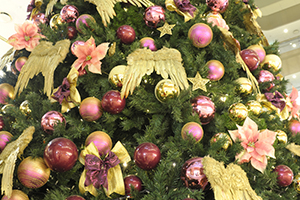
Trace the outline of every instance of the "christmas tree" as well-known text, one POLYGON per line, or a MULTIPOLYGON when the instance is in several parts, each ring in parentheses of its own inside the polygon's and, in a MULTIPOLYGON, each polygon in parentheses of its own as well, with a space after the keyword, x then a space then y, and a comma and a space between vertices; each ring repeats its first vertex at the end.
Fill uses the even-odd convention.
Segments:
POLYGON ((291 94, 286 94, 287 81, 280 75, 281 65, 277 43, 269 44, 256 20, 261 14, 253 0, 212 0, 120 1, 98 0, 78 1, 33 0, 28 7, 28 18, 16 28, 16 33, 6 40, 13 48, 2 57, 0 66, 6 74, 1 80, 0 156, 1 190, 4 199, 60 200, 107 199, 166 199, 170 200, 197 199, 235 200, 278 199, 295 199, 300 191, 299 158, 300 141, 298 91, 294 88, 291 94))

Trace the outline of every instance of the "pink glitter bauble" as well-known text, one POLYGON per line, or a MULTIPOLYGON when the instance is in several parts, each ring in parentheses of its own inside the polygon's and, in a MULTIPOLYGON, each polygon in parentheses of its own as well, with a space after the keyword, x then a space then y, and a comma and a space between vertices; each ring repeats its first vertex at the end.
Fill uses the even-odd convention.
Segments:
POLYGON ((258 55, 254 50, 250 49, 245 49, 240 52, 240 55, 245 63, 251 72, 252 71, 253 71, 257 69, 260 63, 260 59, 258 55))
POLYGON ((38 25, 42 23, 42 24, 46 24, 49 23, 49 19, 46 17, 44 13, 39 13, 37 14, 36 14, 32 16, 32 20, 34 24, 38 25))
POLYGON ((294 119, 290 121, 289 124, 289 129, 291 132, 293 136, 294 136, 300 133, 300 122, 296 120, 294 120, 294 119))
POLYGON ((188 122, 182 127, 181 131, 181 135, 184 140, 188 140, 192 137, 197 142, 201 141, 203 137, 204 133, 201 125, 195 122, 188 122))
POLYGON ((71 52, 74 56, 76 54, 74 53, 76 48, 80 45, 82 46, 86 43, 83 41, 78 40, 78 41, 73 42, 71 46, 71 52))
POLYGON ((37 158, 27 157, 22 161, 18 167, 17 173, 19 181, 25 186, 29 188, 39 188, 46 184, 50 176, 50 168, 47 167, 43 159, 44 158, 39 157, 37 158))
POLYGON ((64 123, 64 125, 66 125, 66 121, 64 117, 60 112, 56 111, 50 111, 46 113, 45 113, 41 119, 41 126, 45 133, 52 134, 54 130, 54 127, 59 123, 64 123))
POLYGON ((98 99, 94 97, 87 97, 82 101, 80 105, 79 112, 82 118, 86 121, 94 121, 99 119, 102 115, 101 101, 98 99))
POLYGON ((80 29, 80 26, 84 25, 85 26, 87 27, 85 28, 90 28, 89 24, 90 22, 92 23, 96 23, 96 21, 92 16, 87 14, 82 14, 84 15, 80 15, 77 19, 75 23, 76 27, 76 28, 78 31, 78 32, 82 33, 82 29, 80 29))
POLYGON ((211 29, 207 24, 202 23, 198 23, 196 24, 195 24, 190 28, 188 33, 188 37, 192 42, 195 47, 199 48, 203 48, 210 44, 210 41, 211 43, 213 37, 213 33, 211 29))
POLYGON ((259 57, 260 62, 261 64, 264 60, 266 56, 266 53, 264 49, 261 45, 252 45, 250 46, 246 49, 250 49, 255 51, 259 57))
POLYGON ((13 136, 12 134, 6 131, 0 131, 0 153, 3 151, 6 145, 10 140, 13 136))
POLYGON ((77 7, 73 5, 67 5, 63 7, 60 12, 60 15, 63 21, 68 23, 72 23, 76 21, 79 16, 79 13, 77 7))
POLYGON ((86 200, 84 198, 78 195, 72 195, 68 197, 64 200, 86 200))
POLYGON ((209 123, 213 120, 215 113, 215 106, 213 102, 212 102, 210 98, 202 95, 201 95, 197 97, 196 97, 191 100, 191 104, 193 109, 193 112, 199 115, 199 119, 200 119, 202 125, 205 125, 209 123))
POLYGON ((153 5, 155 6, 151 6, 146 9, 144 15, 144 20, 147 26, 151 27, 152 28, 156 28, 158 24, 158 23, 163 22, 161 21, 165 22, 165 11, 162 6, 153 5))
POLYGON ((149 37, 144 37, 146 38, 142 38, 140 41, 140 47, 143 48, 145 47, 150 49, 152 51, 156 51, 157 49, 155 45, 154 39, 153 39, 149 37))
POLYGON ((227 0, 206 0, 206 3, 210 9, 217 12, 224 13, 229 5, 229 1, 227 0))
POLYGON ((87 137, 85 142, 85 146, 87 146, 91 143, 93 142, 98 150, 100 156, 105 155, 111 150, 112 146, 112 141, 110 137, 107 133, 100 131, 96 131, 94 132, 93 132, 87 137))
POLYGON ((205 66, 208 68, 208 74, 207 78, 208 78, 212 81, 217 81, 221 79, 224 75, 225 71, 223 64, 220 61, 216 60, 211 60, 207 62, 205 66))
POLYGON ((17 58, 15 62, 15 66, 18 71, 20 72, 22 68, 28 59, 27 57, 23 56, 18 58, 17 58))

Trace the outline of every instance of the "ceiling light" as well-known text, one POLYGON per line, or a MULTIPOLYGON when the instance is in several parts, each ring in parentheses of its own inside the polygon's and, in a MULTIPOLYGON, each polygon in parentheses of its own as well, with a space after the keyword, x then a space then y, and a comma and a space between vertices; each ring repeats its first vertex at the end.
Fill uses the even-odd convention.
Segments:
POLYGON ((7 23, 12 21, 12 18, 8 13, 4 12, 0 12, 0 23, 7 23))
POLYGON ((288 33, 288 29, 284 29, 284 33, 288 33))
POLYGON ((293 44, 292 47, 294 48, 298 45, 295 44, 293 44))
POLYGON ((291 76, 294 78, 294 80, 297 76, 295 74, 291 76))

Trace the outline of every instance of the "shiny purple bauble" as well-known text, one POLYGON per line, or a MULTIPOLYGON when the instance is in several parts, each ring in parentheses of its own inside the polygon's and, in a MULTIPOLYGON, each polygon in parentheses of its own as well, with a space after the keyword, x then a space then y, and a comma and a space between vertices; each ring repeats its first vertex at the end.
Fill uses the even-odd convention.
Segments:
POLYGON ((288 128, 289 126, 289 129, 293 136, 294 136, 300 133, 300 122, 298 120, 292 119, 289 123, 288 128))
POLYGON ((78 195, 73 195, 68 197, 64 200, 84 200, 86 199, 78 195))
POLYGON ((33 14, 32 19, 33 23, 37 25, 38 26, 40 24, 45 24, 49 23, 49 19, 46 17, 44 13, 38 13, 34 15, 33 14))
POLYGON ((206 3, 211 10, 221 13, 224 13, 229 5, 229 0, 206 0, 206 3))
POLYGON ((192 138, 193 138, 195 142, 198 142, 202 140, 204 133, 201 125, 195 122, 188 122, 182 127, 181 131, 181 135, 184 140, 188 140, 192 138))
POLYGON ((76 48, 81 45, 82 47, 85 43, 85 42, 80 40, 76 40, 78 41, 73 42, 71 46, 71 52, 74 56, 75 54, 74 53, 76 48))
POLYGON ((12 134, 6 131, 1 131, 0 134, 0 153, 2 152, 7 144, 11 139, 13 136, 12 134))
POLYGON ((76 6, 72 5, 67 5, 63 7, 60 12, 60 15, 63 21, 68 23, 72 23, 76 21, 79 16, 79 12, 76 6))
POLYGON ((5 124, 2 116, 0 116, 0 131, 2 131, 5 126, 5 124))
POLYGON ((28 59, 28 58, 24 56, 20 56, 22 57, 17 58, 15 62, 15 65, 16 69, 20 72, 22 68, 25 64, 28 59))
POLYGON ((44 160, 47 166, 52 170, 59 172, 64 172, 69 170, 72 169, 78 158, 78 150, 76 145, 70 140, 66 138, 61 137, 51 140, 46 146, 44 152, 44 160))
POLYGON ((78 32, 76 28, 73 26, 68 26, 67 29, 67 33, 68 39, 72 40, 73 39, 77 36, 77 32, 78 32))
POLYGON ((136 35, 135 31, 131 26, 127 25, 124 25, 120 26, 117 30, 116 34, 119 39, 120 39, 122 43, 127 44, 131 44, 135 39, 136 35))
POLYGON ((141 144, 135 149, 134 154, 134 161, 136 165, 140 168, 144 170, 150 170, 155 168, 159 162, 161 157, 160 149, 154 144, 149 142, 146 142, 141 144))
POLYGON ((142 182, 140 178, 134 175, 129 175, 124 178, 125 191, 125 195, 127 196, 131 196, 130 191, 131 191, 131 187, 135 188, 134 189, 134 190, 141 191, 142 189, 142 182))
POLYGON ((149 37, 144 37, 146 38, 142 38, 140 41, 140 46, 141 48, 145 48, 145 47, 150 49, 152 51, 156 51, 157 49, 155 45, 154 39, 153 39, 149 37))
POLYGON ((85 69, 79 68, 78 71, 79 72, 78 76, 82 76, 88 73, 87 72, 85 69))
MULTIPOLYGON (((270 82, 274 80, 275 80, 275 78, 273 74, 269 71, 265 70, 261 70, 258 77, 258 83, 270 82)), ((274 87, 274 83, 270 83, 270 85, 267 89, 268 91, 272 89, 274 87)))
POLYGON ((151 27, 152 28, 156 28, 159 23, 163 21, 164 23, 165 21, 165 11, 162 6, 154 5, 147 8, 144 13, 144 20, 147 26, 151 27))
POLYGON ((85 142, 85 146, 87 146, 91 143, 93 142, 96 147, 98 151, 100 156, 106 155, 111 149, 112 147, 112 141, 109 135, 106 133, 102 131, 94 131, 87 137, 85 142))
POLYGON ((101 106, 101 102, 98 98, 92 97, 87 97, 82 101, 80 105, 79 112, 81 116, 85 121, 89 121, 89 122, 97 120, 101 117, 103 112, 101 106))
POLYGON ((104 112, 105 111, 111 114, 117 114, 123 111, 124 107, 125 109, 126 101, 124 97, 122 100, 121 95, 121 94, 119 91, 115 90, 111 90, 111 91, 106 92, 103 97, 101 101, 101 105, 104 112))
POLYGON ((250 49, 245 49, 240 52, 240 55, 244 62, 246 64, 250 71, 253 71, 257 69, 260 63, 260 59, 258 55, 254 50, 250 49))
POLYGON ((261 45, 252 45, 247 48, 247 49, 251 49, 255 51, 259 57, 260 63, 261 63, 265 60, 266 54, 265 50, 264 49, 261 45))
POLYGON ((213 120, 215 113, 215 106, 214 104, 209 97, 204 96, 200 95, 200 96, 194 98, 190 101, 193 109, 193 112, 199 115, 199 119, 200 119, 202 125, 205 125, 209 123, 213 120))
POLYGON ((56 125, 60 123, 64 123, 66 126, 66 121, 64 117, 60 112, 56 111, 49 111, 42 116, 41 121, 41 126, 44 132, 49 133, 47 134, 52 134, 56 125))
POLYGON ((278 184, 282 187, 286 187, 290 185, 293 182, 294 176, 293 172, 288 166, 284 165, 279 165, 275 167, 274 172, 277 172, 278 174, 277 180, 278 184))
POLYGON ((203 48, 210 44, 213 38, 213 33, 211 29, 207 24, 202 23, 198 23, 196 24, 195 24, 190 28, 188 33, 188 37, 192 42, 195 47, 199 48, 203 48))
POLYGON ((208 74, 207 78, 208 78, 212 81, 217 81, 221 79, 224 75, 225 71, 225 69, 223 65, 220 61, 216 60, 211 60, 206 63, 205 67, 208 68, 208 74))
POLYGON ((180 177, 186 187, 192 189, 200 189, 204 190, 208 183, 208 180, 206 176, 203 171, 204 171, 203 165, 202 162, 203 157, 195 157, 186 161, 182 167, 181 171, 181 175, 180 177))
POLYGON ((78 31, 78 32, 82 33, 82 28, 81 30, 80 26, 85 26, 86 28, 90 28, 89 22, 90 23, 96 23, 96 21, 92 16, 87 14, 82 14, 84 15, 80 15, 77 19, 75 23, 76 28, 78 31))

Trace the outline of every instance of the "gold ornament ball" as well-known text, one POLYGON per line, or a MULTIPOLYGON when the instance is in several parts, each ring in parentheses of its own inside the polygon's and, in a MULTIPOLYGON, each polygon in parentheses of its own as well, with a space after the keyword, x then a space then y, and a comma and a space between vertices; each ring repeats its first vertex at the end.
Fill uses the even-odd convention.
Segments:
POLYGON ((119 65, 115 67, 110 71, 108 78, 109 81, 115 89, 120 88, 121 88, 123 84, 123 80, 125 75, 126 69, 126 65, 119 65))
POLYGON ((54 30, 58 29, 58 25, 60 25, 64 23, 67 23, 63 21, 60 15, 61 14, 55 14, 50 20, 49 25, 50 23, 50 27, 53 31, 54 30))
POLYGON ((236 80, 236 82, 239 86, 236 89, 237 92, 241 95, 250 95, 252 92, 253 88, 252 84, 249 79, 245 77, 241 77, 236 80))
POLYGON ((294 178, 293 183, 295 189, 300 195, 300 173, 298 173, 294 178))
POLYGON ((29 107, 29 102, 26 100, 21 103, 19 108, 24 115, 27 116, 31 113, 31 109, 29 107))
POLYGON ((14 99, 14 87, 11 85, 7 83, 4 83, 0 84, 0 103, 3 104, 7 104, 7 98, 14 99))
POLYGON ((280 130, 278 130, 274 133, 276 133, 276 138, 277 136, 278 141, 284 144, 286 144, 288 139, 287 136, 287 135, 284 131, 280 130))
POLYGON ((210 143, 211 145, 216 142, 222 139, 222 140, 226 140, 225 141, 222 147, 225 150, 227 150, 229 146, 230 147, 232 145, 232 141, 229 135, 225 133, 221 133, 223 132, 219 133, 218 133, 213 136, 210 141, 210 143))
POLYGON ((243 122, 247 117, 248 115, 248 110, 246 106, 244 104, 240 103, 236 103, 230 106, 228 112, 229 110, 229 115, 230 119, 237 123, 243 122))
POLYGON ((267 64, 268 68, 272 68, 274 71, 278 71, 280 68, 281 70, 282 62, 279 56, 278 56, 274 54, 269 54, 267 55, 266 56, 264 60, 261 64, 261 66, 263 66, 267 64))
POLYGON ((168 79, 164 79, 160 81, 159 81, 156 86, 155 89, 154 94, 155 92, 155 98, 156 96, 157 100, 163 103, 167 101, 169 99, 173 99, 177 97, 180 93, 179 87, 175 85, 172 80, 168 79))
POLYGON ((259 116, 262 112, 262 106, 259 102, 254 100, 251 100, 246 103, 246 107, 247 107, 249 112, 253 113, 254 115, 259 116))
POLYGON ((6 195, 3 196, 1 200, 29 200, 29 198, 23 191, 19 190, 15 190, 17 189, 13 190, 12 189, 12 193, 10 198, 6 195))

